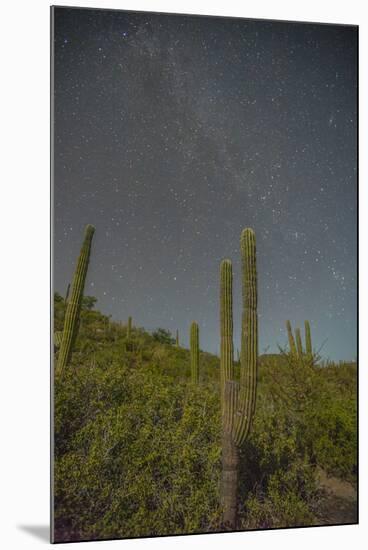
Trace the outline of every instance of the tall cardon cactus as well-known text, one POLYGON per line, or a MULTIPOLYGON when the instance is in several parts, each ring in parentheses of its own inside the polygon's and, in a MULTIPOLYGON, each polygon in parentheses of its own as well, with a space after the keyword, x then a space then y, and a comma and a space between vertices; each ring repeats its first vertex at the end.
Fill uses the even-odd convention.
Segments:
POLYGON ((176 333, 176 347, 179 347, 179 331, 177 328, 176 333))
POLYGON ((85 235, 74 275, 65 315, 63 333, 59 353, 56 369, 57 373, 62 373, 64 369, 67 365, 71 358, 72 348, 77 335, 79 325, 81 305, 90 256, 91 246, 93 236, 95 229, 92 225, 87 225, 85 229, 85 235))
POLYGON ((223 509, 223 523, 226 528, 232 528, 236 527, 238 471, 239 461, 238 449, 244 442, 250 430, 256 402, 258 342, 257 309, 257 281, 255 236, 253 230, 246 228, 241 235, 242 279, 242 323, 240 369, 240 383, 234 379, 233 352, 232 265, 230 260, 226 259, 221 262, 220 271, 220 329, 221 335, 220 368, 222 422, 223 427, 222 450, 222 476, 221 497, 223 509))
POLYGON ((192 322, 190 329, 190 350, 191 372, 191 380, 193 384, 198 384, 199 380, 199 328, 197 322, 192 322))

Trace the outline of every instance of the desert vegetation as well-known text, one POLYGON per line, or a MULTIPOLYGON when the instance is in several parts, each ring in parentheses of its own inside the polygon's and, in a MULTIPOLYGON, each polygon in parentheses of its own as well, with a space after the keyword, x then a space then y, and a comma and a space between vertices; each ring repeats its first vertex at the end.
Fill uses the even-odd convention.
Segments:
POLYGON ((54 538, 56 542, 207 532, 356 522, 357 441, 356 398, 357 364, 323 362, 314 349, 309 321, 304 326, 304 345, 300 328, 293 331, 291 321, 285 322, 289 346, 276 354, 258 354, 256 247, 254 231, 244 230, 241 236, 242 290, 242 348, 233 361, 232 264, 228 258, 221 263, 219 276, 220 316, 219 339, 220 357, 200 350, 200 326, 194 321, 188 324, 190 350, 181 346, 178 331, 175 336, 161 326, 151 333, 135 324, 133 312, 125 312, 121 322, 113 321, 97 309, 96 298, 84 295, 84 286, 95 228, 87 226, 73 281, 64 298, 56 293, 54 297, 54 538))

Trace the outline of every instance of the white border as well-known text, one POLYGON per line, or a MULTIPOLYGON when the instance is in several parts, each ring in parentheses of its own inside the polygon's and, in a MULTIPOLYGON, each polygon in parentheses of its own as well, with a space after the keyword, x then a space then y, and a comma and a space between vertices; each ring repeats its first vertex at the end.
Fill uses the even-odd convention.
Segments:
MULTIPOLYGON (((49 520, 49 226, 49 2, 44 0, 20 0, 1 5, 1 114, 2 160, 0 235, 1 287, 2 292, 0 321, 1 325, 0 383, 2 388, 0 402, 1 442, 0 461, 0 544, 5 549, 37 547, 44 543, 18 526, 46 526, 49 520)), ((249 2, 230 0, 163 0, 91 1, 58 3, 75 6, 252 17, 260 18, 359 24, 360 28, 360 199, 362 213, 360 219, 360 373, 360 461, 363 466, 368 464, 367 441, 367 346, 363 331, 367 325, 368 291, 367 254, 364 250, 368 241, 365 219, 367 203, 367 162, 363 154, 367 147, 366 133, 367 127, 367 75, 368 25, 363 1, 320 0, 290 1, 257 0, 249 2)), ((253 544, 260 548, 304 549, 330 547, 343 550, 353 547, 358 549, 366 546, 368 505, 367 501, 368 467, 362 467, 360 474, 361 501, 359 526, 315 528, 220 535, 148 539, 109 542, 89 543, 101 549, 122 546, 130 549, 155 548, 221 548, 231 544, 236 550, 253 544)))

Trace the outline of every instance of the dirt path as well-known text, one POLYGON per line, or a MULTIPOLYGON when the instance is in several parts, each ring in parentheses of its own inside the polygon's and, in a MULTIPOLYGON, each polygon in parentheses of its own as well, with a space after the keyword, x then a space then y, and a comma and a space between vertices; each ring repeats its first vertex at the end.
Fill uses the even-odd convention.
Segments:
POLYGON ((357 493, 355 487, 350 483, 337 478, 328 476, 324 470, 319 469, 318 474, 319 484, 324 493, 319 510, 318 517, 323 525, 342 524, 351 524, 357 522, 357 493))

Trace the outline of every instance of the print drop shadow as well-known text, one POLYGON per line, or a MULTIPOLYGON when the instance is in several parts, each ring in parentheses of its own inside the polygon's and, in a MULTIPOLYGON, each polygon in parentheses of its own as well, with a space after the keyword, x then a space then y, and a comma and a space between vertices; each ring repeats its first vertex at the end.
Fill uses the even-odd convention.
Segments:
POLYGON ((17 529, 21 530, 37 538, 43 542, 48 543, 50 542, 50 529, 49 525, 19 525, 18 524, 17 529))

